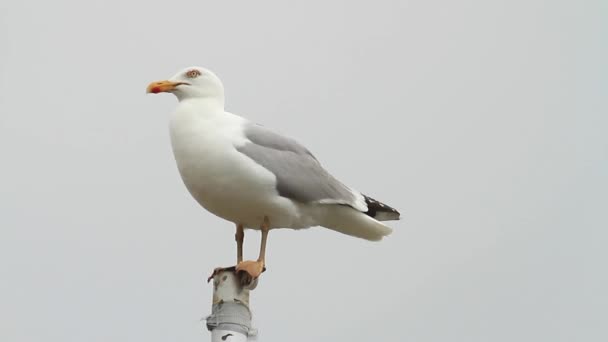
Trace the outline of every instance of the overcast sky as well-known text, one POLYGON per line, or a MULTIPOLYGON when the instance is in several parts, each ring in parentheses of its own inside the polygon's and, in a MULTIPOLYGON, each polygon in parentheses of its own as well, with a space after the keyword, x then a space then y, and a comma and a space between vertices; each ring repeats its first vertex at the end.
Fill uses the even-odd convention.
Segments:
MULTIPOLYGON (((307 146, 330 171, 347 184, 399 209, 403 220, 393 223, 394 234, 378 244, 320 229, 270 232, 267 271, 251 298, 260 341, 511 341, 606 341, 608 337, 608 231, 608 81, 607 6, 605 1, 478 0, 458 1, 161 1, 3 1, 0 5, 0 338, 4 342, 132 342, 189 342, 209 340, 200 319, 210 313, 211 287, 203 281, 214 267, 235 262, 234 226, 200 209, 180 180, 171 152, 167 123, 176 98, 144 94, 148 82, 168 78, 184 66, 199 65, 213 69, 225 83, 228 110, 295 138, 307 146)), ((247 232, 245 257, 256 258, 260 233, 247 232)))

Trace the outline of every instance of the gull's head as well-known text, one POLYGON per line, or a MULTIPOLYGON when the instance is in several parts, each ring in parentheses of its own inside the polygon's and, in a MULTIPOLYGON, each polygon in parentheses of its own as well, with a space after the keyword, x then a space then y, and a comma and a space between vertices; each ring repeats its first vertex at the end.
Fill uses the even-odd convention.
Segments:
POLYGON ((186 99, 201 98, 216 99, 223 102, 224 94, 224 89, 221 80, 211 71, 201 67, 190 67, 182 70, 169 79, 150 83, 147 88, 147 93, 163 93, 161 92, 173 93, 180 101, 186 99))

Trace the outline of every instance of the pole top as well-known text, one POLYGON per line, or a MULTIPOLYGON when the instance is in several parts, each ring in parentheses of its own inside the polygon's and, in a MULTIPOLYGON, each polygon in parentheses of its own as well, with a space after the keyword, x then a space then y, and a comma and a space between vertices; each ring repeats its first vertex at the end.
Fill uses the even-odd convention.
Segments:
POLYGON ((207 329, 213 333, 214 330, 223 331, 230 331, 242 334, 246 336, 253 336, 256 332, 251 325, 251 321, 252 317, 249 305, 249 294, 257 285, 257 280, 253 281, 249 286, 243 288, 240 284, 239 278, 236 273, 235 267, 231 267, 215 271, 213 277, 213 290, 212 313, 206 318, 207 324, 207 329))
POLYGON ((213 305, 220 304, 218 303, 237 302, 243 304, 249 308, 249 292, 257 287, 258 279, 254 280, 250 285, 243 287, 240 285, 239 278, 236 273, 235 266, 226 268, 216 272, 213 277, 213 284, 214 288, 213 293, 213 305))

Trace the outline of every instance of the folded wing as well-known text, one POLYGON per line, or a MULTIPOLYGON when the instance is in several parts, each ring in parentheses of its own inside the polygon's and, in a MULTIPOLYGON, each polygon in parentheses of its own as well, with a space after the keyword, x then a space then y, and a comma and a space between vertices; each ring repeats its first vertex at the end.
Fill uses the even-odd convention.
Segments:
POLYGON ((343 184, 326 171, 312 154, 303 146, 294 140, 276 133, 260 125, 250 124, 245 128, 245 134, 249 142, 242 146, 236 147, 238 151, 244 154, 273 173, 277 180, 277 191, 282 196, 303 203, 316 203, 339 204, 347 205, 359 211, 364 212, 368 210, 364 196, 343 184))

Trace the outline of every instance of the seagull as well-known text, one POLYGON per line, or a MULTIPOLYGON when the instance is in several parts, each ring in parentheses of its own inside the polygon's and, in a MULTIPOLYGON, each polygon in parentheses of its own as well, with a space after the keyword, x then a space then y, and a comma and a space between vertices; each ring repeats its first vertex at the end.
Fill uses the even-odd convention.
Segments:
POLYGON ((319 225, 347 235, 373 241, 377 241, 390 234, 392 229, 379 221, 397 220, 401 217, 397 210, 345 185, 331 175, 308 149, 294 140, 225 110, 224 103, 224 88, 220 79, 210 70, 200 67, 190 67, 180 71, 168 80, 152 82, 147 88, 147 93, 172 93, 180 101, 171 115, 169 125, 172 148, 179 172, 184 184, 194 199, 208 211, 236 225, 237 260, 236 271, 246 275, 240 280, 247 284, 258 278, 265 269, 265 256, 268 233, 273 229, 280 228, 303 229, 319 225), (258 260, 243 260, 244 229, 261 230, 261 242, 258 260))

